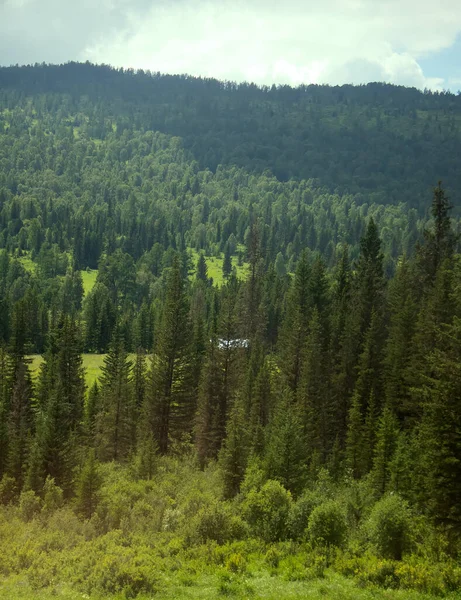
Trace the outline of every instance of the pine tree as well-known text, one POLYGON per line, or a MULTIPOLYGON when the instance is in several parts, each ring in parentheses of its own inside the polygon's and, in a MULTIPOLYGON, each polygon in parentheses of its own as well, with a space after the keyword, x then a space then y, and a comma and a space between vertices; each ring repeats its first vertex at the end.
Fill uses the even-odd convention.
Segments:
POLYGON ((123 340, 117 329, 101 368, 100 387, 100 409, 96 418, 97 434, 97 453, 99 458, 104 461, 113 460, 123 460, 128 458, 134 447, 134 440, 133 431, 136 414, 131 382, 131 361, 128 359, 123 340))
POLYGON ((355 290, 357 306, 356 304, 356 311, 359 319, 360 337, 362 341, 370 326, 373 313, 380 314, 383 305, 385 281, 383 271, 383 255, 381 251, 381 241, 379 237, 378 230, 373 218, 370 218, 365 234, 360 243, 360 256, 356 266, 356 279, 355 290))
POLYGON ((306 482, 308 456, 302 422, 294 405, 288 390, 282 390, 277 401, 275 412, 268 429, 267 440, 265 448, 265 469, 268 478, 280 481, 284 487, 296 496, 300 494, 306 482))
POLYGON ((70 485, 70 473, 75 459, 74 455, 77 449, 76 439, 79 436, 83 413, 85 387, 83 363, 80 348, 80 338, 78 326, 73 318, 64 315, 58 327, 49 334, 48 347, 39 374, 36 398, 36 428, 29 466, 28 480, 35 490, 40 489, 40 481, 49 474, 67 493, 70 485))
POLYGON ((357 395, 354 394, 348 417, 348 425, 346 443, 346 464, 352 476, 357 479, 361 477, 365 471, 364 465, 363 448, 364 418, 363 420, 361 402, 357 395))
POLYGON ((202 252, 201 252, 197 261, 196 270, 196 279, 205 283, 208 284, 208 270, 205 258, 202 252))
POLYGON ((332 390, 332 408, 335 418, 333 425, 334 436, 341 448, 345 447, 348 413, 356 379, 356 363, 358 350, 359 326, 358 321, 355 317, 352 302, 352 276, 349 258, 348 246, 345 246, 342 251, 337 270, 333 292, 332 311, 332 323, 331 346, 332 368, 331 382, 332 390))
POLYGON ((391 409, 386 407, 383 412, 379 421, 376 437, 376 443, 374 451, 373 464, 371 475, 374 489, 379 496, 383 495, 387 491, 391 477, 391 466, 394 455, 399 434, 399 428, 397 420, 391 409))
POLYGON ((420 468, 424 476, 424 504, 437 520, 459 531, 461 524, 461 510, 459 500, 461 496, 461 365, 459 357, 461 356, 461 319, 456 316, 453 323, 440 331, 441 341, 441 348, 434 350, 429 360, 431 366, 430 375, 426 377, 421 391, 423 398, 423 415, 420 431, 421 455, 420 468))
POLYGON ((389 287, 389 301, 390 317, 389 332, 385 347, 384 370, 384 385, 386 406, 403 420, 404 414, 409 401, 409 390, 407 384, 407 371, 411 364, 412 345, 417 319, 417 306, 413 296, 413 279, 410 265, 404 258, 399 266, 395 276, 389 287))
POLYGON ((140 410, 143 405, 145 400, 147 383, 146 378, 146 356, 144 351, 141 347, 137 349, 135 362, 133 368, 133 395, 136 408, 140 410))
POLYGON ((32 415, 32 384, 29 371, 24 359, 18 360, 16 357, 16 364, 12 365, 14 369, 11 373, 9 400, 7 404, 6 417, 7 448, 5 465, 7 474, 15 478, 18 488, 22 486, 24 479, 24 469, 28 452, 33 420, 32 415))
POLYGON ((266 357, 255 379, 253 392, 252 393, 250 415, 250 439, 251 451, 257 455, 262 454, 264 447, 264 441, 265 429, 269 423, 270 417, 273 411, 273 396, 271 380, 272 379, 269 365, 269 361, 266 357))
POLYGON ((434 221, 433 230, 424 230, 424 244, 417 247, 418 264, 421 272, 424 286, 432 284, 435 280, 436 275, 439 268, 446 259, 450 260, 453 255, 456 243, 456 237, 452 229, 449 215, 449 211, 453 208, 443 189, 440 180, 437 187, 433 191, 433 199, 431 209, 431 214, 434 221))
POLYGON ((217 339, 211 341, 206 362, 203 369, 199 390, 197 411, 195 419, 195 445, 201 466, 205 465, 208 460, 217 456, 224 434, 223 428, 227 415, 221 416, 223 401, 223 383, 221 367, 222 367, 217 339))
POLYGON ((238 493, 244 476, 248 458, 248 450, 249 440, 244 407, 240 398, 236 398, 227 423, 226 439, 220 452, 219 461, 223 472, 224 490, 224 498, 232 498, 238 493))
POLYGON ((88 393, 84 406, 82 429, 85 442, 89 446, 94 446, 97 429, 97 416, 100 410, 100 389, 97 381, 95 381, 88 393))
POLYGON ((307 253, 303 252, 299 260, 293 282, 288 295, 286 312, 279 344, 280 349, 281 369, 287 384, 295 396, 300 383, 302 366, 302 360, 308 333, 309 321, 311 316, 312 304, 309 286, 310 276, 310 268, 307 257, 307 253))
POLYGON ((328 338, 325 342, 325 332, 321 322, 318 310, 315 307, 309 325, 309 332, 303 356, 301 378, 297 394, 297 400, 304 429, 306 446, 311 457, 316 453, 323 463, 334 441, 332 437, 333 429, 333 421, 329 375, 330 369, 328 347, 328 338))
POLYGON ((229 277, 232 271, 232 259, 229 244, 226 244, 224 255, 222 270, 223 274, 223 278, 226 279, 229 277))
POLYGON ((184 289, 184 284, 181 274, 179 260, 176 255, 168 277, 161 324, 158 333, 150 374, 150 388, 147 401, 149 405, 148 415, 152 430, 158 442, 160 454, 166 454, 171 440, 179 440, 182 434, 191 431, 196 407, 194 401, 195 396, 191 378, 191 364, 192 360, 191 343, 191 330, 189 318, 189 308, 184 289))
POLYGON ((101 479, 94 449, 90 449, 88 455, 78 476, 76 482, 76 490, 75 507, 78 514, 86 519, 90 519, 93 515, 97 507, 98 499, 98 494, 101 483, 101 479))
POLYGON ((7 380, 8 378, 8 356, 4 347, 0 346, 0 479, 4 475, 6 467, 6 460, 8 444, 7 421, 9 405, 7 380))

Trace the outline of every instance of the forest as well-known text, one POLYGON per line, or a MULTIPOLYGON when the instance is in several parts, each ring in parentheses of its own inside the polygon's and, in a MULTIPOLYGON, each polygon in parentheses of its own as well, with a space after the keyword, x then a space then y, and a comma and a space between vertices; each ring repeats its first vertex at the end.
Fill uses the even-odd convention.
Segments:
POLYGON ((246 598, 427 599, 461 597, 461 170, 461 97, 387 85, 270 87, 72 63, 0 68, 0 599, 246 598))

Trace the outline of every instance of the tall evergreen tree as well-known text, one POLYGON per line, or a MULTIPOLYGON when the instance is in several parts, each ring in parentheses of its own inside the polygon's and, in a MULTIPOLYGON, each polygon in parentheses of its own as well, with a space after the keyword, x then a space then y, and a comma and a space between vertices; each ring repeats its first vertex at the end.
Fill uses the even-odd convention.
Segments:
POLYGON ((306 252, 303 252, 298 263, 292 285, 289 292, 285 317, 279 342, 281 361, 281 369, 288 386, 295 396, 300 383, 302 367, 302 361, 309 328, 309 321, 311 316, 312 304, 309 284, 311 271, 306 252))
POLYGON ((136 416, 135 402, 131 382, 131 370, 132 364, 127 355, 123 339, 117 329, 101 368, 100 387, 100 409, 96 418, 97 434, 97 455, 102 460, 123 460, 128 458, 133 450, 135 441, 133 433, 136 416))
POLYGON ((424 234, 424 244, 417 247, 418 264, 421 270, 424 284, 430 284, 434 282, 436 275, 438 269, 445 260, 452 258, 456 243, 456 237, 452 228, 449 213, 453 207, 447 197, 440 181, 437 186, 433 191, 433 199, 431 209, 431 213, 433 220, 433 230, 425 229, 424 234))
POLYGON ((171 441, 179 439, 183 433, 191 432, 195 410, 194 399, 195 395, 191 379, 191 364, 192 360, 189 309, 182 278, 179 260, 176 255, 168 277, 161 324, 159 329, 150 372, 150 389, 148 395, 148 414, 152 429, 158 443, 159 450, 163 455, 167 452, 171 441))

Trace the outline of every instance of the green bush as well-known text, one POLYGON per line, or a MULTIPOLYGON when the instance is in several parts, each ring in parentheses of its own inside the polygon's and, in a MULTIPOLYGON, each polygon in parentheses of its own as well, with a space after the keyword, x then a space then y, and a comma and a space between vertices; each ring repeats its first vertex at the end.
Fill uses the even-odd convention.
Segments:
POLYGON ((322 503, 322 497, 316 492, 308 490, 292 505, 288 520, 288 529, 291 537, 296 540, 304 538, 308 525, 309 518, 313 510, 322 503))
POLYGON ((347 525, 346 518, 342 509, 338 502, 334 501, 328 501, 314 508, 310 516, 308 523, 308 534, 311 541, 314 545, 321 545, 341 547, 345 543, 347 536, 347 525))
POLYGON ((210 540, 213 540, 220 544, 244 537, 246 530, 245 525, 240 517, 232 514, 230 506, 222 502, 217 502, 211 505, 203 507, 192 521, 188 539, 193 542, 204 543, 210 540))
POLYGON ((17 498, 17 487, 15 479, 5 474, 2 478, 0 482, 0 504, 8 504, 14 502, 17 498))
POLYGON ((261 537, 266 541, 276 541, 281 540, 287 537, 287 525, 289 513, 292 505, 292 500, 291 493, 284 488, 278 481, 273 480, 269 480, 260 490, 252 489, 249 493, 243 504, 243 512, 246 519, 255 534, 261 537))
POLYGON ((409 549, 410 542, 411 520, 411 514, 407 503, 397 494, 393 494, 385 497, 376 503, 365 526, 366 533, 369 541, 377 552, 383 557, 397 560, 401 560, 403 553, 409 549))
POLYGON ((26 522, 31 520, 37 515, 40 510, 41 506, 41 499, 37 496, 33 490, 29 490, 21 492, 19 500, 19 509, 21 517, 26 522))
POLYGON ((60 487, 55 484, 55 480, 48 475, 45 482, 43 489, 43 495, 44 499, 43 504, 43 508, 42 510, 49 513, 57 509, 62 507, 63 503, 63 491, 60 487))

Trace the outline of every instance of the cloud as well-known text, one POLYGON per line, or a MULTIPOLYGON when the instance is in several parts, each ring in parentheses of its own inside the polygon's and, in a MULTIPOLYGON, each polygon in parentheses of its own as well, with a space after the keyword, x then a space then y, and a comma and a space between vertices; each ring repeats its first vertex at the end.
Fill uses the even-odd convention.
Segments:
POLYGON ((77 3, 66 0, 5 0, 0 6, 0 54, 3 63, 52 61, 56 62, 77 59, 172 73, 187 73, 236 81, 249 80, 259 83, 363 83, 369 81, 385 81, 424 88, 440 89, 450 83, 441 78, 426 77, 418 61, 453 44, 461 28, 461 11, 456 0, 440 0, 436 5, 426 0, 326 0, 313 2, 308 0, 286 0, 282 3, 269 0, 219 0, 176 0, 172 1, 134 0, 106 0, 96 3, 85 0, 77 3))

